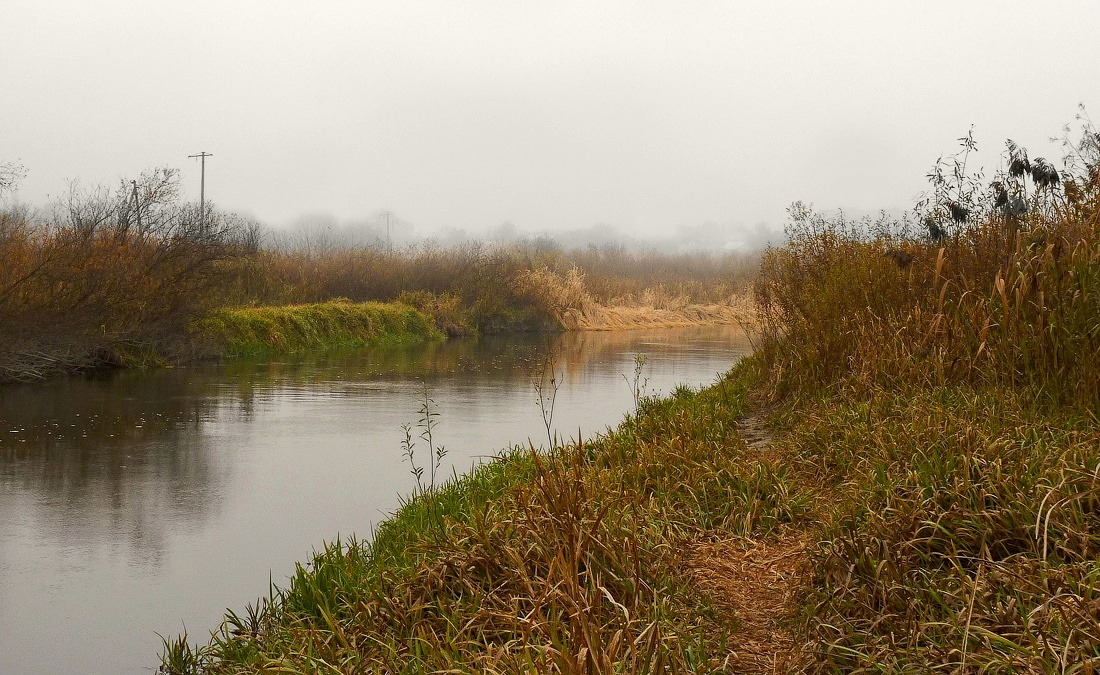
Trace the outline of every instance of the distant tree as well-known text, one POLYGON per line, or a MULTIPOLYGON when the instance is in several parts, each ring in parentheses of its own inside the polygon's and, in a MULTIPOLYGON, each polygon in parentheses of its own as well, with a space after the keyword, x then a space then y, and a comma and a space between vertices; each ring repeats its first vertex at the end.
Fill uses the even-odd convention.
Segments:
POLYGON ((0 163, 0 196, 15 189, 20 180, 26 175, 26 169, 20 164, 15 162, 0 163))

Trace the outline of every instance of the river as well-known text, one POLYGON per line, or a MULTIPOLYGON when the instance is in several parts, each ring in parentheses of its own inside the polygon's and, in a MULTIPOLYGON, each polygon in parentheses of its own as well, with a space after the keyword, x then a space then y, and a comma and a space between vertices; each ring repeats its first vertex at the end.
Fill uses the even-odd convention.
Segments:
MULTIPOLYGON (((129 371, 0 388, 0 673, 149 673, 156 669, 161 634, 171 638, 187 629, 193 641, 204 641, 228 607, 239 610, 267 593, 269 577, 278 585, 323 542, 341 534, 369 539, 372 526, 393 512, 415 483, 401 452, 402 424, 412 424, 415 440, 425 389, 436 417, 435 440, 446 448, 442 473, 461 472, 511 444, 545 445, 547 433, 533 383, 551 360, 559 383, 551 427, 563 437, 590 436, 616 424, 633 408, 635 354, 645 355, 638 383, 649 394, 668 394, 679 384, 695 387, 712 382, 750 349, 741 332, 728 326, 624 332, 589 332, 452 341, 406 348, 342 350, 263 359, 246 359, 146 372, 129 371)), ((415 447, 417 461, 426 461, 423 441, 415 447)))

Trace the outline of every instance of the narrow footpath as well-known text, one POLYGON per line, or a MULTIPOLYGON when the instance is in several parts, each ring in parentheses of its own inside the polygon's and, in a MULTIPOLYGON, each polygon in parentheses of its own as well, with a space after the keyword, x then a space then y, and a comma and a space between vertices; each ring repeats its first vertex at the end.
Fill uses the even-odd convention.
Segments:
MULTIPOLYGON (((688 564, 691 572, 701 587, 710 593, 716 606, 734 618, 735 632, 725 664, 727 672, 744 673, 790 673, 804 671, 806 663, 805 654, 784 624, 795 612, 794 595, 807 568, 809 532, 793 530, 761 540, 741 537, 698 544, 688 564)), ((762 462, 775 463, 781 459, 764 422, 764 412, 746 416, 739 422, 741 435, 753 456, 762 462)))

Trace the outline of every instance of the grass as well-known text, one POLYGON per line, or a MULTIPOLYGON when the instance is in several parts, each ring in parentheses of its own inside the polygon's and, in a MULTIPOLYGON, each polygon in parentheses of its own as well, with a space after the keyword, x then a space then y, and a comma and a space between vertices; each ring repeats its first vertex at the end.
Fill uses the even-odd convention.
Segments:
POLYGON ((437 672, 451 669, 502 672, 693 672, 719 669, 729 653, 722 636, 732 633, 731 622, 698 593, 685 563, 699 544, 719 533, 764 538, 808 517, 810 498, 796 493, 789 474, 750 453, 739 436, 737 418, 744 412, 751 368, 742 370, 700 393, 683 388, 667 400, 648 399, 616 430, 595 439, 571 443, 543 455, 519 447, 465 476, 413 499, 376 532, 372 542, 333 542, 245 620, 231 615, 201 656, 201 668, 214 672, 245 672, 278 666, 288 672, 437 672))
POLYGON ((478 243, 444 247, 427 242, 395 249, 372 246, 326 246, 319 249, 306 237, 300 241, 286 241, 226 265, 225 271, 235 279, 222 290, 227 302, 238 304, 276 304, 324 302, 337 297, 360 301, 401 301, 415 306, 436 319, 438 327, 449 334, 516 332, 568 325, 567 314, 597 307, 640 307, 673 312, 689 305, 725 306, 746 296, 758 261, 758 253, 676 254, 657 252, 632 252, 613 247, 566 251, 547 241, 494 245, 478 243))
POLYGON ((816 531, 817 546, 810 549, 810 576, 800 595, 800 628, 808 649, 818 657, 817 670, 832 672, 871 671, 1079 672, 1082 663, 1100 664, 1100 616, 1096 582, 1100 577, 1100 481, 1100 434, 1089 411, 1075 407, 1037 405, 1033 397, 1001 386, 945 386, 905 390, 875 389, 860 396, 824 397, 787 402, 779 416, 779 443, 798 467, 832 494, 830 512, 816 531))
POLYGON ((409 306, 397 303, 355 303, 335 301, 318 304, 227 309, 216 310, 209 316, 194 323, 192 327, 192 337, 200 343, 208 345, 218 353, 230 356, 251 355, 274 351, 289 352, 331 347, 346 347, 385 344, 401 344, 443 338, 442 334, 428 317, 409 306))
POLYGON ((927 202, 919 224, 845 221, 794 208, 788 247, 768 253, 756 288, 762 321, 758 355, 762 366, 761 394, 778 402, 776 446, 808 483, 821 486, 829 506, 815 532, 806 577, 790 610, 812 670, 820 672, 998 672, 1092 673, 1100 666, 1100 320, 1100 138, 1089 125, 1074 148, 1080 162, 1052 180, 1047 163, 1035 160, 1030 174, 1023 167, 1020 148, 1009 142, 1012 168, 986 191, 963 189, 976 183, 957 173, 958 185, 934 180, 936 199, 927 202), (1026 197, 1027 211, 1008 207, 1026 197))
POLYGON ((1073 149, 1079 160, 1060 175, 1010 143, 1010 170, 984 190, 962 172, 933 171, 933 194, 923 205, 917 223, 824 218, 796 204, 786 246, 767 253, 755 288, 758 310, 757 352, 709 388, 640 401, 635 414, 606 435, 557 447, 545 455, 518 448, 467 476, 413 498, 367 542, 334 542, 244 618, 231 613, 208 645, 191 651, 167 640, 163 669, 187 672, 474 672, 644 673, 667 672, 1095 673, 1100 664, 1100 135, 1088 125, 1073 149))

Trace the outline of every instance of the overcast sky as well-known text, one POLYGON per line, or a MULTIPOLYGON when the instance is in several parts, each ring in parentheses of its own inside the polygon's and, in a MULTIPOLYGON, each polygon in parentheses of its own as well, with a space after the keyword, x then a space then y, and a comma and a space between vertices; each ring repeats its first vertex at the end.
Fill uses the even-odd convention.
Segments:
POLYGON ((703 222, 782 225, 785 207, 795 200, 848 209, 909 208, 936 156, 951 151, 973 123, 986 166, 993 166, 1007 136, 1026 146, 1033 156, 1061 157, 1049 142, 1084 104, 1100 117, 1100 1, 952 1, 630 2, 412 1, 378 2, 2 0, 0 23, 0 162, 18 160, 29 170, 17 197, 34 205, 66 190, 67 180, 111 184, 154 166, 180 167, 188 196, 198 199, 199 169, 186 155, 207 151, 207 199, 278 226, 317 212, 349 221, 389 208, 424 232, 452 226, 478 231, 509 221, 525 231, 561 230, 607 223, 624 232, 657 234, 703 222))

